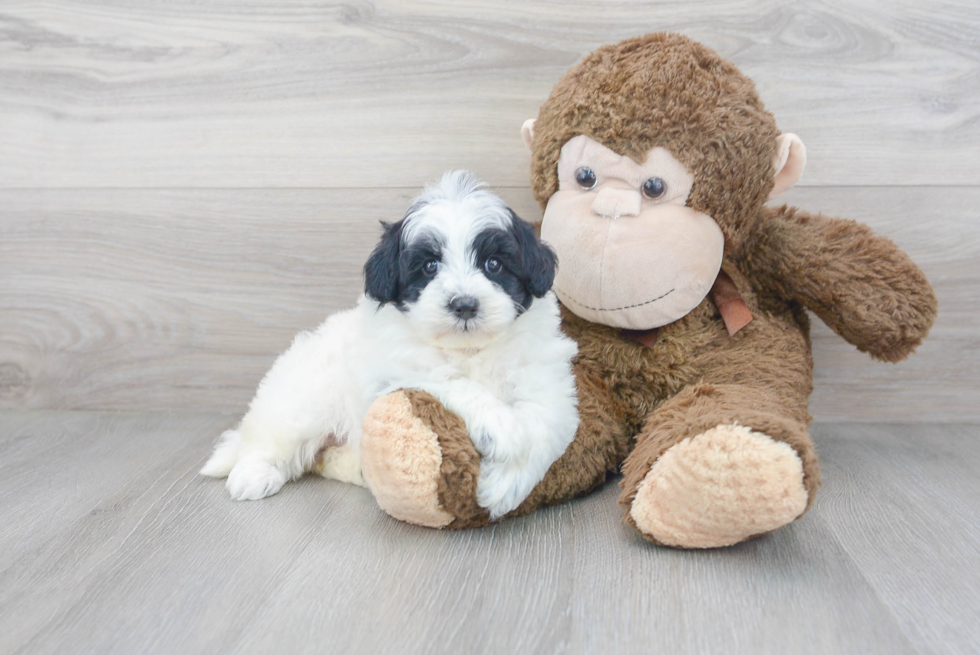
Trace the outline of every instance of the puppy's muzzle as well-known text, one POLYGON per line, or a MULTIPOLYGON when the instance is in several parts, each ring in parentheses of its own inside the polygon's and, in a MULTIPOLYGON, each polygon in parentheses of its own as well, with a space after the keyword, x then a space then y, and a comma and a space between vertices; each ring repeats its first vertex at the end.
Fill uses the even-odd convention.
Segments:
POLYGON ((449 303, 449 309, 458 319, 465 320, 471 319, 476 316, 479 306, 479 302, 475 297, 469 296, 456 296, 451 299, 449 303))

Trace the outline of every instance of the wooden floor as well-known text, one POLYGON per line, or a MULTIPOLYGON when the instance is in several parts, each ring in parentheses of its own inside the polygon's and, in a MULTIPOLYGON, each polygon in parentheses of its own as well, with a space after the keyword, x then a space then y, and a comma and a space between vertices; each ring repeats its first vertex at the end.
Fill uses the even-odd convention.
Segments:
POLYGON ((553 653, 980 653, 980 16, 976 0, 662 2, 385 0, 3 1, 0 12, 0 653, 553 653), (260 503, 232 503, 219 483, 195 475, 217 435, 243 410, 261 375, 296 332, 353 303, 361 286, 360 268, 378 234, 378 221, 398 219, 420 187, 450 168, 472 168, 529 220, 541 218, 528 188, 528 156, 518 134, 566 69, 598 45, 659 30, 680 31, 718 50, 752 77, 782 130, 801 135, 810 156, 802 183, 781 201, 866 222, 910 252, 936 287, 941 312, 928 339, 912 359, 896 366, 873 363, 817 322, 814 326, 815 389, 811 405, 826 482, 813 511, 785 530, 734 548, 702 553, 653 548, 622 527, 614 483, 588 498, 482 530, 444 534, 387 519, 365 490, 311 477, 260 503))
POLYGON ((0 525, 0 653, 629 653, 968 654, 980 649, 980 426, 824 424, 813 429, 825 469, 825 485, 814 509, 798 522, 770 536, 729 549, 690 552, 656 548, 639 539, 621 524, 615 483, 589 497, 486 529, 458 532, 435 531, 399 523, 380 512, 367 490, 313 477, 289 485, 269 500, 237 503, 228 499, 221 483, 196 475, 213 437, 233 419, 217 414, 22 411, 0 414, 0 525))

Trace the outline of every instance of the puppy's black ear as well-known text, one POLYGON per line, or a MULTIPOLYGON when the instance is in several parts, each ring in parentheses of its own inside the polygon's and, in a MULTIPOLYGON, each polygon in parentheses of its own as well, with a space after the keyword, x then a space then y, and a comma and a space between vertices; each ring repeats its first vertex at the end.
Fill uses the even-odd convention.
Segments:
POLYGON ((404 219, 392 224, 381 222, 384 232, 381 239, 364 266, 365 286, 365 292, 367 296, 383 304, 391 302, 397 299, 399 282, 399 267, 398 262, 401 246, 401 232, 404 223, 404 219))
POLYGON ((536 234, 532 225, 521 218, 511 211, 513 227, 519 248, 523 269, 522 280, 528 292, 539 298, 544 296, 552 287, 554 280, 557 263, 557 257, 551 247, 541 242, 536 234))

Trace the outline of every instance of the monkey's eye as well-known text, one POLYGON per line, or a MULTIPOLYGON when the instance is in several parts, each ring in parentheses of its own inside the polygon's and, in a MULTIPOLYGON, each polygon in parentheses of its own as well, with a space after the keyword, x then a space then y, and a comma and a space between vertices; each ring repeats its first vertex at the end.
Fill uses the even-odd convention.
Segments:
POLYGON ((597 179, 595 174, 589 167, 582 167, 576 170, 576 181, 583 189, 592 189, 596 184, 597 179))
POLYGON ((666 191, 666 185, 663 179, 656 177, 645 180, 642 189, 643 195, 650 199, 657 199, 662 197, 666 191))
POLYGON ((484 266, 487 273, 492 274, 496 274, 500 272, 502 268, 502 264, 498 258, 492 257, 487 259, 484 266))
POLYGON ((439 269, 440 265, 438 260, 431 259, 426 261, 423 265, 422 270, 423 274, 430 277, 435 276, 439 269))

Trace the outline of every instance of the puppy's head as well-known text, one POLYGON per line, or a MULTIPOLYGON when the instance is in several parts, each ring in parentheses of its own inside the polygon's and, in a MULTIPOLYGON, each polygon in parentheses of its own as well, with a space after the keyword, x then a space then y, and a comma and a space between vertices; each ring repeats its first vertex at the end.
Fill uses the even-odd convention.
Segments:
POLYGON ((522 313, 551 288, 555 276, 556 259, 552 250, 538 239, 531 225, 519 218, 502 200, 491 193, 467 171, 446 173, 438 185, 428 187, 415 201, 403 219, 393 224, 384 224, 384 234, 365 266, 365 293, 382 304, 390 303, 402 311, 421 336, 443 347, 481 347, 503 332, 522 313))

